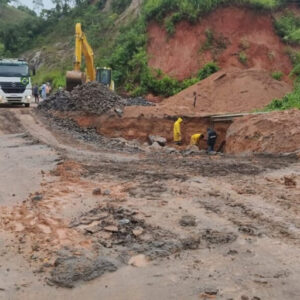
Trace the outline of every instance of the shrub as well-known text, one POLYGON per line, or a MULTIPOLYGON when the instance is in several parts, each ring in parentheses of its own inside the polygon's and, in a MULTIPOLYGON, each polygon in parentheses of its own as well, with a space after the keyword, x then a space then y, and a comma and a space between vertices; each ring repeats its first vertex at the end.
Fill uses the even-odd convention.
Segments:
POLYGON ((213 47, 214 39, 214 32, 209 28, 208 27, 205 31, 206 40, 205 41, 202 47, 201 46, 201 50, 205 51, 211 49, 212 45, 213 47))
POLYGON ((292 12, 289 12, 275 20, 275 28, 277 32, 282 38, 285 42, 289 42, 295 44, 299 44, 300 42, 300 17, 295 16, 292 12))
POLYGON ((132 0, 112 0, 111 7, 113 12, 119 14, 120 14, 125 11, 130 4, 131 4, 132 0))
POLYGON ((284 110, 294 108, 300 109, 300 86, 298 85, 293 92, 290 93, 286 95, 281 99, 274 99, 270 104, 266 106, 265 111, 280 110, 284 110))
POLYGON ((50 82, 54 90, 59 88, 60 87, 65 87, 66 79, 65 75, 65 71, 57 70, 52 70, 50 71, 46 68, 42 68, 37 72, 36 76, 33 77, 33 81, 37 84, 40 85, 46 82, 50 82))
POLYGON ((283 76, 283 72, 279 71, 274 71, 271 75, 273 79, 280 81, 281 80, 283 76))
POLYGON ((218 71, 219 69, 218 65, 214 62, 208 62, 203 68, 198 71, 197 78, 200 80, 202 80, 206 78, 212 74, 218 71))
POLYGON ((271 10, 277 8, 281 3, 281 1, 275 0, 248 0, 249 4, 255 8, 262 9, 271 10))
POLYGON ((243 51, 242 50, 239 54, 239 60, 242 64, 246 65, 248 60, 247 54, 243 51))
POLYGON ((239 49, 246 50, 250 47, 250 43, 249 42, 246 38, 242 38, 240 41, 239 47, 241 48, 239 49))
POLYGON ((3 55, 4 57, 5 49, 4 45, 0 42, 0 59, 3 55))
POLYGON ((290 74, 290 76, 300 76, 300 63, 296 64, 290 74))

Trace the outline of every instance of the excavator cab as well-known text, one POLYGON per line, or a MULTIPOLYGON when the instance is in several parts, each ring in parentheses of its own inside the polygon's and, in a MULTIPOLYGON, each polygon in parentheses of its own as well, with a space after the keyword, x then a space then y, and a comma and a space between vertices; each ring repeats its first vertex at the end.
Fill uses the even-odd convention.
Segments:
POLYGON ((107 86, 112 90, 114 90, 114 83, 112 79, 112 69, 104 67, 95 69, 94 62, 94 53, 91 47, 88 42, 85 34, 82 30, 81 23, 77 23, 75 27, 75 54, 74 69, 71 71, 67 71, 66 76, 66 87, 67 91, 72 91, 74 87, 85 83, 89 81, 97 81, 107 86), (84 55, 86 67, 86 72, 81 72, 82 60, 82 55, 84 55))
POLYGON ((108 87, 112 90, 114 90, 114 82, 112 79, 112 69, 110 68, 105 67, 101 68, 97 68, 96 77, 96 81, 97 81, 108 87))

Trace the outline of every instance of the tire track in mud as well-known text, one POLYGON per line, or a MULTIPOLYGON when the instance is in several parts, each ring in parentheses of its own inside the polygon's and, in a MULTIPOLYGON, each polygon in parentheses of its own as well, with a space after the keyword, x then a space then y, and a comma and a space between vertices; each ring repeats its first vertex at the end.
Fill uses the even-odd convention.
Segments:
POLYGON ((20 121, 16 116, 14 112, 15 111, 10 110, 10 108, 5 108, 4 111, 1 107, 0 110, 0 135, 8 134, 12 134, 23 133, 25 130, 20 121))
POLYGON ((213 193, 208 198, 207 195, 200 199, 194 200, 198 203, 206 210, 215 214, 220 217, 226 218, 233 224, 237 226, 238 231, 245 235, 262 237, 264 235, 273 238, 277 238, 284 239, 290 242, 298 244, 300 243, 300 238, 299 231, 295 230, 300 227, 296 219, 290 218, 287 215, 282 209, 276 209, 272 206, 265 203, 264 199, 260 199, 252 204, 250 198, 245 197, 241 200, 234 199, 229 193, 226 195, 213 193))

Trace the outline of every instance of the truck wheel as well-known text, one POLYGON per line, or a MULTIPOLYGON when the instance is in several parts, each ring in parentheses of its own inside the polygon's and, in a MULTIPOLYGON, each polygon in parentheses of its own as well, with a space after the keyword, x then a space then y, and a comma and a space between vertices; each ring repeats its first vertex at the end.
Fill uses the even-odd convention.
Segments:
POLYGON ((30 103, 25 103, 25 107, 30 107, 30 103))

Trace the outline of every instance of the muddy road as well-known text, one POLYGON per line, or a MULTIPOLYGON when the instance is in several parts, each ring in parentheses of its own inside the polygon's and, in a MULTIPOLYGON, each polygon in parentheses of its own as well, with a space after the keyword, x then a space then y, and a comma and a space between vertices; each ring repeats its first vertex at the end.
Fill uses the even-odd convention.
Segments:
POLYGON ((300 231, 299 209, 300 195, 300 162, 295 156, 261 156, 241 157, 171 154, 149 151, 131 142, 104 138, 86 131, 75 130, 66 123, 47 119, 33 109, 0 109, 0 168, 1 172, 0 191, 0 299, 251 299, 300 299, 300 258, 299 243, 300 231))

